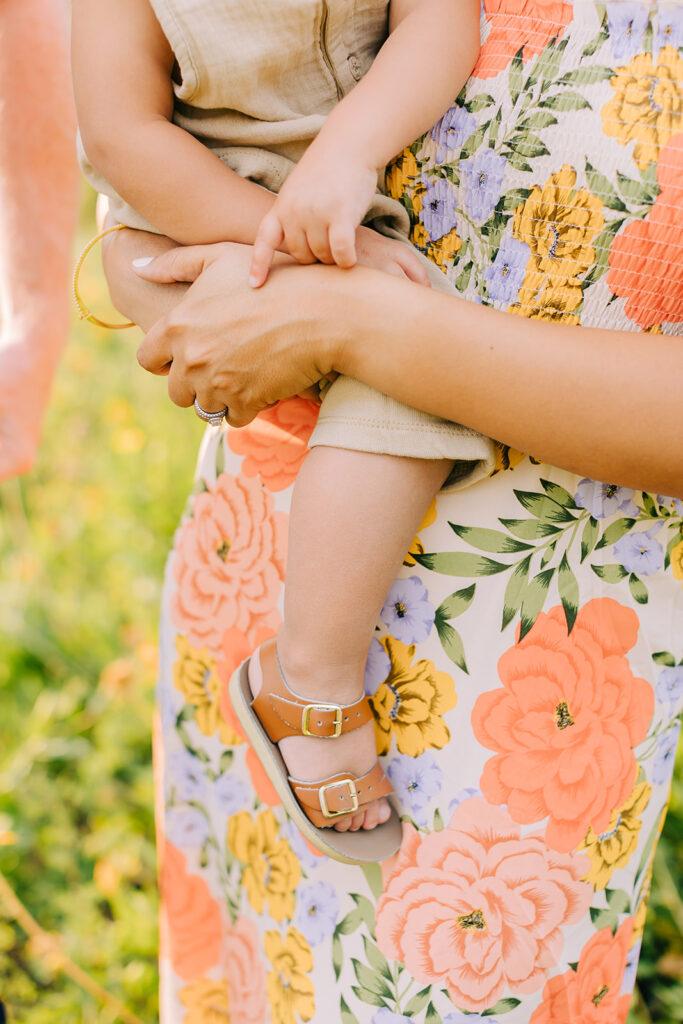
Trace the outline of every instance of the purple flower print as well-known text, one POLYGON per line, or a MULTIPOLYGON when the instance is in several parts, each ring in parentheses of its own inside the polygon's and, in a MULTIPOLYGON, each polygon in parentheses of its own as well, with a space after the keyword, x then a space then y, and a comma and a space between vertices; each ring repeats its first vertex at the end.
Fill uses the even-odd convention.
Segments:
POLYGON ((374 695, 391 671, 391 661, 384 646, 374 637, 371 642, 365 669, 364 683, 365 691, 368 696, 374 695))
POLYGON ((436 241, 448 233, 455 227, 457 220, 455 194, 453 189, 449 182, 443 178, 428 182, 426 190, 422 198, 422 208, 419 214, 419 219, 432 240, 436 241))
POLYGON ((678 4, 672 6, 668 9, 660 9, 658 13, 658 25, 655 37, 655 46, 657 50, 666 46, 672 46, 677 49, 683 46, 683 8, 678 4))
POLYGON ((680 699, 683 695, 683 665, 664 668, 660 673, 655 690, 658 701, 663 704, 668 702, 670 713, 674 711, 680 699))
POLYGON ((575 502, 579 507, 587 509, 594 518, 602 519, 615 513, 620 512, 627 516, 638 514, 638 509, 633 500, 634 490, 585 478, 580 481, 574 497, 575 502))
POLYGON ((199 846, 207 839, 209 832, 208 821, 204 814, 196 808, 181 809, 173 807, 168 813, 166 819, 166 834, 170 842, 179 847, 192 847, 199 846))
POLYGON ((425 753, 416 758, 405 755, 399 755, 390 762, 387 772, 399 800, 410 812, 418 824, 425 824, 426 820, 425 809, 432 799, 440 792, 442 784, 442 772, 431 754, 425 753))
POLYGON ((638 53, 641 48, 648 21, 648 9, 639 3, 623 3, 608 5, 607 10, 609 35, 615 62, 628 62, 638 53))
POLYGON ((473 133, 476 127, 476 120, 474 116, 462 107, 452 106, 432 128, 431 137, 438 145, 436 156, 436 164, 445 162, 448 151, 459 151, 467 140, 473 133))
POLYGON ((657 737, 657 752, 655 756, 652 773, 652 781, 656 784, 668 784, 672 774, 678 741, 681 729, 681 723, 679 719, 672 727, 657 737))
POLYGON ((212 786, 211 794, 218 808, 222 814, 229 816, 241 810, 250 802, 250 791, 244 782, 229 772, 219 777, 212 786))
POLYGON ((683 516, 683 500, 667 496, 657 495, 657 504, 662 507, 667 509, 673 516, 683 516))
POLYGON ((297 889, 297 907, 295 919, 295 925, 311 945, 317 945, 333 933, 336 924, 339 910, 337 897, 334 888, 321 880, 297 889))
POLYGON ((396 580, 379 615, 395 638, 407 645, 418 643, 426 639, 434 625, 435 611, 428 599, 428 592, 417 575, 408 578, 396 580))
POLYGON ((183 748, 170 756, 169 763, 171 781, 170 785, 175 791, 176 798, 181 801, 188 802, 203 798, 206 792, 206 784, 201 762, 192 756, 183 748))
POLYGON ((442 1019, 444 1024, 499 1024, 496 1020, 488 1016, 485 1017, 479 1014, 464 1014, 455 1012, 442 1019))
POLYGON ((492 265, 484 271, 484 277, 487 283, 488 296, 492 301, 502 303, 506 306, 510 305, 517 297, 519 290, 524 280, 526 268, 530 253, 530 247, 525 243, 515 239, 508 239, 501 246, 492 265))
POLYGON ((285 821, 281 827, 281 830, 288 840, 296 857, 304 867, 313 868, 324 862, 326 858, 317 856, 312 853, 306 842, 297 827, 290 821, 285 821))
POLYGON ((642 943, 642 939, 639 939, 634 945, 628 953, 627 960, 621 987, 620 994, 624 994, 631 993, 635 985, 639 956, 642 943))
POLYGON ((382 1007, 374 1014, 371 1020, 371 1024, 414 1024, 414 1020, 404 1015, 395 1013, 391 1011, 386 1007, 382 1007))
POLYGON ((613 549, 616 560, 629 572, 644 576, 652 575, 662 568, 664 555, 662 545, 650 534, 659 529, 659 523, 653 531, 630 534, 623 537, 615 543, 613 549))
POLYGON ((467 213, 476 224, 483 224, 491 215, 500 197, 507 161, 505 157, 488 148, 486 148, 472 158, 461 162, 460 167, 465 176, 465 189, 467 213))

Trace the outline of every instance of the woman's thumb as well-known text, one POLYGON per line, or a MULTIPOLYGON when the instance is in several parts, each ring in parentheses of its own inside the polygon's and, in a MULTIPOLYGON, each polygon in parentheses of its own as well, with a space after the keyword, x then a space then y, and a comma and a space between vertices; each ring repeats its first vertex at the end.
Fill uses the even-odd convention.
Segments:
POLYGON ((161 284, 166 284, 178 282, 194 282, 204 269, 206 258, 206 246, 187 246, 172 249, 155 258, 149 257, 138 258, 132 261, 132 267, 138 276, 148 281, 161 284))

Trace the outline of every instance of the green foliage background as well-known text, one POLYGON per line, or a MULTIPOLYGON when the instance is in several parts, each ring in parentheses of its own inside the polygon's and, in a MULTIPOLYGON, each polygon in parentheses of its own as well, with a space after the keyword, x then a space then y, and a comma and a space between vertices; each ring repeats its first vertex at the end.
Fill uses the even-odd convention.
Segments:
MULTIPOLYGON (((157 921, 151 752, 157 620, 164 561, 191 483, 201 426, 190 411, 176 409, 167 399, 164 380, 150 377, 138 368, 134 355, 137 331, 109 333, 83 323, 75 324, 56 384, 38 467, 28 478, 0 486, 0 868, 41 926, 60 935, 66 952, 148 1024, 157 1019, 157 921)), ((683 1019, 683 906, 677 884, 683 874, 683 784, 679 775, 657 857, 637 995, 627 1024, 676 1024, 683 1019)), ((113 1024, 117 1016, 54 970, 54 964, 0 908, 0 995, 13 1022, 51 1024, 56 1021, 113 1024)), ((107 302, 101 272, 94 261, 83 276, 83 292, 98 310, 107 302)), ((93 230, 90 203, 83 227, 84 238, 93 230)))

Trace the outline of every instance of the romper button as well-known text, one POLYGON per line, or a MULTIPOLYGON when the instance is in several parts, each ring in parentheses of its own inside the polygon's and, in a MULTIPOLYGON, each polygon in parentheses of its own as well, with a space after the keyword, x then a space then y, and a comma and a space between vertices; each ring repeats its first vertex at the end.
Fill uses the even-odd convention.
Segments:
POLYGON ((359 80, 362 76, 362 67, 360 62, 356 56, 352 54, 348 59, 349 68, 352 75, 354 79, 359 80))

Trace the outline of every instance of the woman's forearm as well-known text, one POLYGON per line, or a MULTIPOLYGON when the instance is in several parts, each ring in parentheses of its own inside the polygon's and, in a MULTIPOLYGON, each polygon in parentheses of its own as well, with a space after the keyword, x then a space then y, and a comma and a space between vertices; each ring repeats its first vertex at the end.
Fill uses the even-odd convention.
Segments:
POLYGON ((357 274, 353 293, 343 302, 363 331, 347 329, 337 342, 334 369, 357 378, 415 407, 462 423, 547 462, 592 478, 675 495, 683 495, 683 344, 680 338, 563 325, 516 317, 403 282, 357 274))

